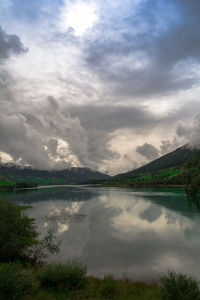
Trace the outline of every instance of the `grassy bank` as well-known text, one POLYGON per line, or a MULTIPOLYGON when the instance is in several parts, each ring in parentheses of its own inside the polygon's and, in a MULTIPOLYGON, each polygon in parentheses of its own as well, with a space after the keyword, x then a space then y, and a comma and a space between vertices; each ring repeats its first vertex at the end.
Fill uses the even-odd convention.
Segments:
POLYGON ((117 183, 113 184, 112 182, 112 184, 108 183, 104 184, 104 183, 100 186, 107 187, 124 187, 141 188, 145 187, 146 189, 146 187, 153 188, 177 188, 182 189, 186 186, 185 185, 177 184, 150 184, 146 183, 138 184, 133 184, 117 183))
POLYGON ((115 279, 111 276, 108 276, 102 279, 87 276, 87 268, 82 264, 75 262, 68 262, 65 264, 56 264, 43 266, 23 266, 19 264, 0 264, 0 300, 12 300, 16 299, 25 300, 54 300, 69 299, 73 300, 90 299, 116 299, 149 300, 162 300, 159 285, 159 283, 155 283, 133 282, 129 280, 119 280, 115 279))
POLYGON ((104 279, 100 279, 92 277, 87 277, 86 282, 84 288, 77 290, 70 290, 60 288, 59 290, 53 289, 47 289, 40 287, 31 295, 26 295, 20 300, 59 300, 63 299, 78 300, 83 300, 87 299, 90 300, 96 299, 101 300, 105 299, 142 300, 161 300, 160 289, 159 291, 158 283, 154 283, 150 284, 141 282, 134 282, 126 280, 116 280, 111 277, 105 277, 104 279))
POLYGON ((117 175, 108 180, 103 183, 106 187, 106 185, 111 186, 109 185, 118 186, 128 186, 132 187, 143 186, 179 186, 183 184, 182 173, 182 169, 177 169, 173 167, 169 168, 155 171, 149 170, 147 171, 149 172, 139 173, 133 171, 128 173, 122 174, 117 175))
POLYGON ((166 276, 162 277, 159 281, 150 283, 142 282, 135 282, 127 279, 121 280, 114 279, 111 275, 103 278, 87 277, 87 268, 83 265, 74 261, 63 264, 57 264, 41 266, 23 266, 18 263, 10 264, 0 264, 0 299, 3 300, 87 300, 104 300, 102 299, 124 300, 200 300, 200 292, 197 281, 191 277, 173 272, 169 272, 166 276))
POLYGON ((15 189, 26 188, 30 188, 37 187, 37 184, 33 183, 21 182, 16 182, 0 179, 0 191, 15 190, 15 189))

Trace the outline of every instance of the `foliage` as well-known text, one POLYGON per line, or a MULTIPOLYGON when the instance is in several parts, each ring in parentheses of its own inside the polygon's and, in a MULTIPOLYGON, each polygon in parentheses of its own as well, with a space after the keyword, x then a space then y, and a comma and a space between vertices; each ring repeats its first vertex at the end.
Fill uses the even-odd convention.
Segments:
POLYGON ((33 245, 37 243, 37 239, 38 235, 35 224, 33 219, 31 219, 27 216, 14 204, 6 200, 1 199, 0 202, 0 262, 12 261, 26 257, 26 253, 29 248, 33 245))
POLYGON ((55 244, 53 240, 54 237, 51 231, 47 233, 43 240, 39 240, 39 235, 36 229, 35 220, 27 216, 22 209, 14 204, 7 200, 1 199, 0 202, 0 262, 12 262, 17 260, 22 261, 26 261, 39 262, 42 258, 46 256, 46 252, 54 253, 58 251, 58 245, 55 244))
POLYGON ((26 182, 25 180, 25 182, 21 180, 22 181, 11 181, 0 178, 0 190, 12 190, 22 188, 29 188, 36 187, 37 185, 36 183, 32 182, 26 182))
POLYGON ((23 269, 19 265, 15 264, 0 264, 0 300, 8 300, 21 299, 22 295, 26 293, 32 292, 32 291, 34 287, 34 283, 32 274, 27 270, 23 269))
POLYGON ((151 171, 151 172, 135 174, 131 177, 123 178, 120 179, 120 176, 116 181, 112 180, 104 182, 104 185, 110 185, 112 182, 112 185, 122 185, 131 186, 146 185, 144 186, 153 185, 178 185, 182 184, 182 182, 181 169, 176 169, 172 167, 171 168, 163 169, 156 171, 151 171))
POLYGON ((106 185, 124 185, 128 186, 145 185, 182 185, 182 179, 181 170, 184 164, 191 156, 195 154, 195 155, 200 156, 200 149, 189 149, 186 145, 173 151, 135 170, 117 175, 111 178, 104 183, 106 185))
POLYGON ((56 243, 55 240, 54 230, 52 229, 50 229, 46 234, 43 239, 37 241, 37 243, 34 243, 27 251, 27 253, 26 253, 30 261, 34 264, 38 264, 42 263, 45 258, 47 258, 48 254, 57 254, 60 250, 60 242, 56 243))
POLYGON ((184 274, 176 273, 173 271, 169 271, 167 275, 162 278, 161 277, 160 286, 161 295, 163 300, 199 300, 200 298, 200 293, 198 285, 198 282, 193 278, 184 274))
POLYGON ((120 293, 117 283, 116 285, 116 280, 111 276, 107 276, 102 280, 100 288, 100 294, 103 298, 108 299, 112 299, 116 298, 119 294, 120 293))
POLYGON ((79 289, 83 287, 85 282, 85 277, 87 270, 86 266, 83 265, 74 261, 64 264, 60 264, 62 263, 52 265, 48 265, 45 267, 43 269, 39 274, 39 280, 41 285, 45 287, 52 288, 66 288, 70 290, 73 289, 79 289))
POLYGON ((183 178, 183 182, 185 185, 185 186, 184 190, 187 198, 190 204, 195 203, 198 208, 200 208, 199 198, 200 186, 200 160, 199 156, 195 155, 193 157, 186 162, 183 168, 182 174, 183 178))
POLYGON ((43 286, 39 287, 36 293, 29 298, 26 297, 21 299, 22 300, 57 300, 64 300, 68 299, 73 300, 86 300, 84 299, 93 300, 103 300, 107 299, 120 300, 161 300, 159 288, 158 283, 135 282, 125 279, 126 280, 111 279, 112 283, 110 285, 110 279, 108 284, 106 279, 102 279, 93 277, 85 277, 85 283, 82 289, 75 288, 71 289, 63 288, 60 285, 59 288, 51 288, 43 286), (103 291, 108 291, 105 287, 113 285, 111 289, 109 288, 109 293, 103 291), (112 291, 114 293, 111 295, 112 291))

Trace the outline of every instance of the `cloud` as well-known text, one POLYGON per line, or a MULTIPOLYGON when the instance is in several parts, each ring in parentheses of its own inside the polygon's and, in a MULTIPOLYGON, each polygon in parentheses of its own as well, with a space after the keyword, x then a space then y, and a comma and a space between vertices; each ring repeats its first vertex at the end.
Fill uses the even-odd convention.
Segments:
POLYGON ((58 12, 59 6, 63 5, 63 1, 61 0, 55 0, 52 4, 52 0, 41 0, 37 1, 33 0, 26 1, 28 0, 4 0, 0 5, 2 7, 2 11, 13 18, 22 21, 28 22, 32 24, 37 22, 42 17, 44 22, 44 17, 52 17, 52 13, 53 11, 56 15, 58 12))
POLYGON ((113 105, 109 106, 105 104, 99 105, 90 104, 90 105, 69 106, 69 110, 72 116, 78 115, 81 120, 82 124, 88 129, 94 129, 102 131, 111 132, 118 129, 127 128, 134 128, 135 131, 142 132, 151 130, 159 122, 159 118, 154 117, 152 113, 147 111, 146 109, 137 105, 127 106, 117 105, 113 105))
POLYGON ((0 134, 1 138, 0 143, 0 149, 11 156, 15 161, 19 161, 23 164, 28 164, 39 169, 44 168, 62 168, 72 166, 77 163, 74 155, 78 157, 80 166, 86 162, 87 140, 80 122, 77 118, 72 118, 68 115, 64 116, 58 108, 54 99, 49 98, 46 107, 43 107, 44 111, 31 114, 21 113, 1 114, 0 123, 0 134), (61 146, 58 150, 58 142, 64 145, 64 150, 61 146), (55 106, 57 107, 57 111, 55 111, 55 106), (63 155, 63 150, 65 151, 64 156, 63 155))
POLYGON ((118 148, 112 147, 112 142, 115 138, 117 144, 118 135, 117 131, 122 129, 127 130, 133 130, 136 135, 146 134, 159 124, 159 119, 154 118, 151 114, 142 108, 136 107, 129 108, 118 106, 112 109, 102 105, 98 107, 93 105, 81 106, 65 106, 61 100, 58 100, 49 95, 46 100, 38 106, 37 103, 35 105, 31 104, 31 112, 29 106, 21 106, 17 112, 14 107, 9 106, 9 110, 1 117, 1 127, 0 131, 2 139, 0 146, 1 151, 8 153, 15 161, 19 161, 23 164, 28 164, 34 167, 47 169, 58 168, 62 168, 72 166, 83 166, 115 173, 136 167, 137 165, 130 153, 120 154, 119 149, 122 147, 118 143, 118 148))
POLYGON ((192 121, 186 123, 180 122, 179 123, 177 127, 176 132, 177 136, 183 140, 184 140, 184 142, 188 144, 188 147, 193 148, 200 148, 200 114, 197 114, 192 121))
MULTIPOLYGON (((98 0, 86 1, 87 5, 94 4, 99 18, 79 37, 69 28, 66 17, 63 20, 63 10, 67 9, 67 2, 59 0, 54 1, 46 0, 37 1, 9 0, 0 5, 0 15, 3 29, 0 29, 0 59, 1 63, 0 78, 0 89, 1 133, 0 150, 11 155, 14 159, 38 168, 61 168, 79 165, 108 171, 112 173, 123 172, 140 166, 145 161, 155 159, 160 154, 165 154, 190 139, 194 127, 189 124, 192 116, 199 108, 200 50, 199 29, 200 21, 198 16, 199 2, 194 0, 189 1, 139 0, 132 1, 98 0), (17 55, 27 52, 20 39, 29 47, 28 55, 17 55), (16 36, 7 33, 15 32, 16 36), (143 143, 151 140, 151 144, 143 143), (12 55, 12 60, 7 59, 12 55)), ((74 4, 80 3, 74 0, 74 4)))
POLYGON ((8 154, 15 160, 19 160, 23 162, 37 166, 42 165, 40 166, 45 166, 46 157, 45 152, 42 146, 41 139, 39 134, 33 130, 30 133, 30 129, 27 125, 24 117, 20 115, 12 115, 6 116, 1 114, 0 121, 0 133, 1 137, 0 144, 1 151, 2 151, 8 154))
POLYGON ((157 158, 158 158, 159 154, 159 152, 153 145, 146 143, 144 145, 140 146, 137 147, 136 150, 138 153, 145 157, 149 160, 153 160, 157 158))
POLYGON ((60 107, 57 100, 50 95, 42 107, 32 106, 32 112, 26 111, 25 108, 19 112, 10 111, 5 114, 1 113, 0 124, 0 150, 10 155, 14 161, 18 161, 23 165, 30 165, 36 168, 43 169, 64 168, 74 166, 82 166, 97 169, 102 165, 102 161, 106 159, 109 160, 119 157, 117 153, 109 149, 109 144, 112 137, 103 131, 97 128, 89 128, 83 127, 79 118, 77 115, 71 116, 69 112, 60 107))
POLYGON ((183 142, 181 142, 181 141, 176 138, 178 137, 175 137, 171 140, 173 141, 167 140, 162 140, 161 142, 160 151, 162 155, 164 155, 170 152, 175 150, 176 149, 181 146, 183 146, 183 142))
POLYGON ((5 32, 0 25, 0 62, 3 60, 7 59, 10 55, 14 54, 19 55, 17 54, 25 53, 27 50, 22 43, 17 35, 14 34, 10 35, 5 32))
POLYGON ((137 5, 128 3, 129 12, 126 11, 126 15, 113 16, 113 11, 111 11, 101 24, 101 29, 96 31, 94 36, 87 41, 87 57, 88 65, 92 70, 98 74, 100 79, 110 85, 110 89, 114 89, 115 95, 123 95, 127 97, 151 97, 157 95, 164 95, 184 89, 190 88, 195 84, 199 83, 199 76, 195 76, 200 60, 200 50, 199 30, 200 20, 198 14, 198 5, 196 0, 189 4, 185 1, 150 1, 141 1, 137 5), (194 10, 190 8, 193 6, 194 10))
MULTIPOLYGON (((152 113, 139 106, 126 107, 118 105, 108 106, 103 104, 99 106, 90 104, 92 105, 78 106, 69 106, 67 109, 72 117, 78 117, 87 134, 88 140, 88 156, 91 160, 96 168, 104 166, 105 170, 113 174, 127 170, 134 169, 141 164, 138 164, 138 158, 135 154, 135 149, 136 145, 132 145, 131 150, 124 146, 128 143, 120 138, 128 134, 130 135, 129 142, 133 139, 133 135, 140 137, 151 133, 153 129, 157 127, 160 123, 160 118, 152 115, 152 113), (124 153, 122 148, 126 148, 124 153)), ((161 121, 165 122, 164 117, 161 121)))

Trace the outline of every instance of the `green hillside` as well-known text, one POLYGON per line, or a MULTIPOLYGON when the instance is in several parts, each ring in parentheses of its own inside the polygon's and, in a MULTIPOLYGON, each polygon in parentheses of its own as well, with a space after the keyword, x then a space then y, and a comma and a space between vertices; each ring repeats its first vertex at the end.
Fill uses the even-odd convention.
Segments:
POLYGON ((52 185, 75 184, 80 184, 84 182, 91 181, 96 181, 101 182, 110 178, 111 177, 107 175, 96 171, 91 170, 87 168, 72 168, 61 170, 51 170, 53 171, 45 170, 38 170, 30 168, 21 168, 17 166, 13 165, 12 166, 6 165, 0 165, 0 189, 8 189, 13 188, 34 186, 41 185, 52 185))
POLYGON ((135 185, 149 185, 164 184, 166 185, 171 184, 177 185, 182 184, 182 180, 181 171, 182 167, 187 160, 194 155, 200 156, 200 150, 196 149, 190 150, 186 145, 179 148, 174 151, 167 154, 135 170, 125 173, 120 174, 113 177, 104 184, 109 185, 126 185, 130 186, 135 185))

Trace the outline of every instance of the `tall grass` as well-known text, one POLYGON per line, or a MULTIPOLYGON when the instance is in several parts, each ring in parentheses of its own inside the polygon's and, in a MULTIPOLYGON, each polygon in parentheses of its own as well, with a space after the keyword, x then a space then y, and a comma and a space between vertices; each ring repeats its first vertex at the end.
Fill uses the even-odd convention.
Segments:
POLYGON ((70 290, 75 289, 79 289, 83 287, 86 281, 85 277, 87 270, 86 266, 83 265, 74 261, 63 264, 58 264, 48 265, 46 266, 40 271, 38 276, 40 284, 44 287, 57 289, 61 288, 65 288, 70 290))
POLYGON ((10 300, 21 299, 21 298, 24 294, 28 294, 33 292, 35 285, 35 281, 32 272, 31 272, 27 269, 22 268, 21 265, 15 264, 1 264, 0 267, 0 300, 10 300))
POLYGON ((200 300, 200 292, 197 280, 196 280, 192 277, 184 274, 178 273, 173 272, 175 271, 169 271, 167 275, 161 278, 160 283, 160 287, 161 295, 163 300, 200 300))

